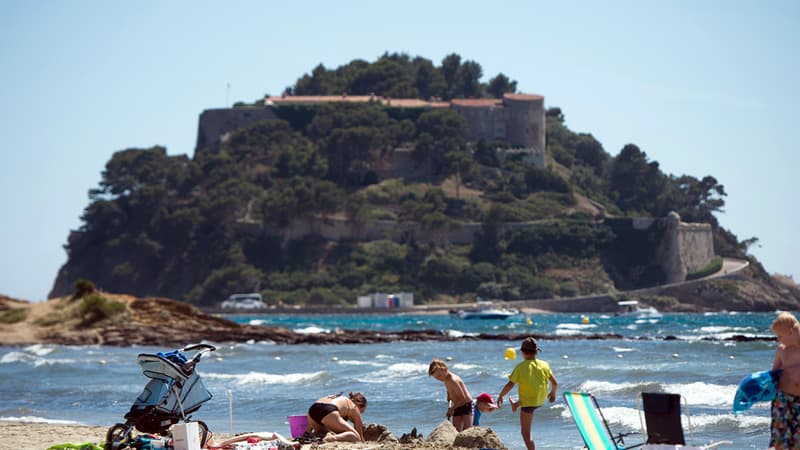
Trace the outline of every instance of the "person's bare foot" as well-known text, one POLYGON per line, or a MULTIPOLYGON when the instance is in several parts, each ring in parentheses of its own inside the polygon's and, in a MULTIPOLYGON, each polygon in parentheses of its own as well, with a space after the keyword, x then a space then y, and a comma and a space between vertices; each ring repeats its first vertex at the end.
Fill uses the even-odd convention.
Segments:
POLYGON ((323 441, 328 442, 332 442, 336 441, 336 436, 333 432, 329 432, 323 437, 323 441))
POLYGON ((520 407, 520 403, 519 401, 515 401, 513 397, 509 397, 509 402, 511 405, 512 409, 512 413, 518 411, 516 410, 520 407))

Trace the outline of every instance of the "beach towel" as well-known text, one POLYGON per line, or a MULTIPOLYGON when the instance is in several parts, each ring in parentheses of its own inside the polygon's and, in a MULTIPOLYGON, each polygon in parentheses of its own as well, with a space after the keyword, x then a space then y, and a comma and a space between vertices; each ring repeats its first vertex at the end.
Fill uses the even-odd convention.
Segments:
POLYGON ((57 444, 46 449, 49 450, 103 450, 103 447, 97 445, 92 443, 74 444, 68 443, 63 444, 57 444))

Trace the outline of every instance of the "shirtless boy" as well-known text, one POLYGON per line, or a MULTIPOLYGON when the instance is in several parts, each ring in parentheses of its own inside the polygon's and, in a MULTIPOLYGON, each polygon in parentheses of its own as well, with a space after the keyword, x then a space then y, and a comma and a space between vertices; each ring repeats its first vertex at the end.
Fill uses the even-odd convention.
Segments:
POLYGON ((776 336, 779 344, 774 357, 773 370, 782 370, 778 385, 777 394, 772 404, 771 415, 770 447, 779 450, 797 449, 800 445, 800 323, 792 313, 786 312, 781 312, 771 325, 771 329, 776 336))
POLYGON ((452 418, 453 425, 459 432, 468 428, 472 425, 473 417, 473 405, 472 398, 465 384, 461 378, 454 373, 450 372, 446 364, 441 359, 435 359, 430 363, 428 374, 438 380, 444 382, 447 393, 447 398, 449 406, 447 416, 452 418))

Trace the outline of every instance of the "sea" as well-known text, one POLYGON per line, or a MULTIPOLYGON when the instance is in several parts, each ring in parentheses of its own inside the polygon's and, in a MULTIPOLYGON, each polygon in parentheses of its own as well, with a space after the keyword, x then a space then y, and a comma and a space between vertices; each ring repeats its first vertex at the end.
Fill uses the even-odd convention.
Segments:
MULTIPOLYGON (((323 315, 281 314, 236 315, 227 317, 241 323, 279 325, 301 333, 324 333, 352 329, 389 331, 435 329, 457 337, 485 333, 505 334, 532 333, 551 337, 540 340, 540 359, 548 361, 559 384, 558 400, 535 411, 532 434, 539 449, 581 449, 584 444, 560 394, 564 391, 584 391, 595 395, 613 433, 640 432, 624 438, 627 446, 644 441, 638 397, 641 392, 672 392, 685 396, 691 418, 683 421, 688 443, 702 444, 720 440, 732 441, 728 449, 765 449, 769 439, 769 403, 759 403, 743 413, 733 414, 732 403, 738 382, 749 373, 771 369, 776 344, 775 340, 730 340, 734 335, 771 339, 770 325, 776 313, 724 313, 664 314, 652 318, 595 314, 523 314, 504 320, 465 320, 446 315, 382 314, 323 315), (605 333, 620 334, 621 339, 591 339, 605 333)), ((484 391, 496 397, 518 360, 505 358, 515 352, 520 359, 519 340, 493 340, 332 345, 286 345, 269 342, 215 343, 216 351, 206 354, 196 367, 213 397, 191 416, 207 423, 212 431, 223 433, 271 431, 289 435, 289 415, 303 415, 316 399, 334 393, 362 392, 369 402, 363 421, 384 425, 398 437, 415 429, 425 436, 446 419, 447 402, 443 384, 426 374, 432 358, 445 359, 452 372, 463 378, 473 398, 484 391)), ((137 364, 137 355, 174 349, 150 347, 32 345, 28 346, 0 346, 0 420, 109 426, 121 421, 148 381, 137 364)), ((493 429, 509 449, 524 449, 518 417, 507 405, 481 418, 481 425, 493 429)), ((170 324, 152 324, 170 334, 170 324)))

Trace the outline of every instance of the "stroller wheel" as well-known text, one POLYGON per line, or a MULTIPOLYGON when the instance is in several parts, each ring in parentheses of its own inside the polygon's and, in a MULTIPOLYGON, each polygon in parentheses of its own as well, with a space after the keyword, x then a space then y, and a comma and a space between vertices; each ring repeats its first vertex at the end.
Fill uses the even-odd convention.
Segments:
POLYGON ((199 427, 200 435, 200 447, 205 448, 207 442, 211 436, 211 432, 209 430, 208 426, 202 421, 197 421, 199 427))
POLYGON ((130 425, 118 423, 110 427, 106 435, 106 440, 104 450, 121 450, 127 448, 130 441, 132 430, 130 425))

